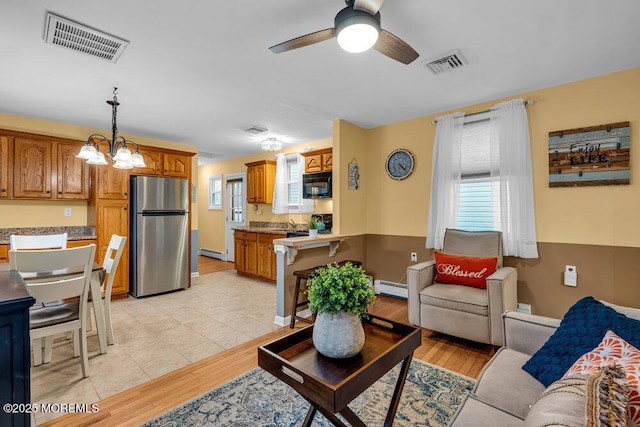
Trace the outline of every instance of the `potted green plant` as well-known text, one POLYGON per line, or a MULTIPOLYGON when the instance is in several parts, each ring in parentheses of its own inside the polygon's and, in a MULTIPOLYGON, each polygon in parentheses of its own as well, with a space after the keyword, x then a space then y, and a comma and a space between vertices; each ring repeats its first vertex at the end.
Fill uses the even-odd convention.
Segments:
POLYGON ((317 219, 312 216, 309 221, 308 223, 309 229, 309 236, 313 238, 317 237, 318 235, 318 223, 317 219))
POLYGON ((360 318, 365 315, 368 306, 375 302, 375 293, 363 269, 347 262, 341 265, 331 264, 317 269, 313 277, 308 281, 308 290, 309 308, 316 316, 313 333, 314 346, 323 355, 334 358, 345 358, 357 355, 363 347, 365 338, 360 318))

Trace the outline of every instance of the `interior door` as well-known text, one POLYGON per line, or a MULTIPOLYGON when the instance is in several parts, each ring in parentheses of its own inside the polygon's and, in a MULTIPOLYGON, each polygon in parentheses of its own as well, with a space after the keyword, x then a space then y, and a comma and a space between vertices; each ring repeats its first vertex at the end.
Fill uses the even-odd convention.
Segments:
POLYGON ((235 174, 227 175, 226 180, 225 226, 225 245, 226 261, 235 262, 234 245, 234 236, 233 229, 247 224, 246 215, 246 173, 235 174))

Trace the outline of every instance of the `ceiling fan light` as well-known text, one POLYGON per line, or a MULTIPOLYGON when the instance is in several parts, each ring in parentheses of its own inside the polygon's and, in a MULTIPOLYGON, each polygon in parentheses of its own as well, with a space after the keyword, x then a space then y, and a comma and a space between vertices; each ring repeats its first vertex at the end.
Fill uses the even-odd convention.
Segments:
POLYGON ((380 13, 373 15, 368 12, 354 9, 348 6, 339 12, 336 16, 334 22, 337 41, 341 48, 350 53, 359 53, 367 50, 374 46, 378 38, 380 31, 380 13))
POLYGON ((346 51, 352 53, 360 53, 368 50, 376 44, 379 34, 378 29, 368 23, 355 23, 344 28, 337 34, 337 41, 341 48, 346 51))

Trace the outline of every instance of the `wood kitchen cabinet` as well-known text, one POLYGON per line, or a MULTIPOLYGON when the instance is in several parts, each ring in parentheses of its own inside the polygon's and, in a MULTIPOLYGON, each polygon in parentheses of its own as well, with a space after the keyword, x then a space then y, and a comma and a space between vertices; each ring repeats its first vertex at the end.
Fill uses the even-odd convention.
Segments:
POLYGON ((236 231, 234 233, 234 261, 236 272, 257 276, 257 233, 252 232, 236 231))
POLYGON ((52 190, 52 183, 53 141, 30 139, 22 137, 16 137, 14 141, 14 183, 13 194, 14 198, 41 199, 52 199, 51 188, 52 190))
POLYGON ((146 167, 140 168, 135 168, 130 171, 130 175, 164 176, 180 178, 190 178, 191 174, 191 155, 179 154, 150 149, 144 147, 140 147, 140 152, 145 162, 146 167))
POLYGON ((102 166, 96 166, 95 180, 95 184, 97 191, 97 199, 128 200, 129 184, 129 170, 117 169, 109 165, 104 165, 102 166))
POLYGON ((10 250, 10 245, 0 245, 0 263, 5 263, 9 262, 8 256, 9 248, 10 250))
POLYGON ((325 149, 315 150, 302 154, 305 158, 305 173, 309 173, 326 172, 332 171, 333 156, 332 155, 332 148, 327 148, 325 149))
POLYGON ((59 143, 56 145, 57 159, 57 186, 56 199, 87 200, 90 198, 90 171, 89 166, 85 160, 76 157, 79 151, 80 147, 77 143, 59 143))
MULTIPOLYGON (((112 234, 129 237, 129 220, 128 201, 124 200, 100 200, 95 205, 97 245, 95 258, 97 262, 102 262, 106 253, 112 234)), ((124 294, 128 293, 129 271, 129 239, 127 239, 121 261, 118 265, 113 285, 112 292, 113 295, 124 294)), ((110 165, 109 169, 114 169, 110 165)))
POLYGON ((191 156, 184 155, 171 153, 163 153, 163 175, 165 176, 181 178, 189 178, 190 176, 191 156))
POLYGON ((275 174, 276 166, 275 161, 264 160, 245 164, 247 167, 247 203, 272 203, 275 180, 275 174))
POLYGON ((11 152, 12 152, 10 144, 12 142, 12 138, 5 136, 0 136, 0 199, 5 199, 11 197, 11 183, 12 173, 9 172, 12 164, 11 161, 11 152))
POLYGON ((276 254, 273 247, 273 240, 276 239, 285 238, 285 235, 280 235, 266 234, 258 233, 257 258, 257 274, 258 276, 266 279, 276 281, 276 254))
POLYGON ((10 134, 0 136, 0 198, 51 200, 88 200, 91 194, 90 189, 90 169, 86 162, 75 157, 82 146, 82 142, 38 135, 14 132, 15 137, 8 131, 2 131, 10 134))

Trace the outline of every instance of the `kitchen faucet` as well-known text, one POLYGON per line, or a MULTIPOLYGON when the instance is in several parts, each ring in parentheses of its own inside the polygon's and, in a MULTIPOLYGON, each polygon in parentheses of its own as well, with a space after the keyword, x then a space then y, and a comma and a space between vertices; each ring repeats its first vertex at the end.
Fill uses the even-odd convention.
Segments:
POLYGON ((296 224, 294 220, 292 219, 291 218, 287 224, 290 225, 292 230, 295 230, 296 228, 296 224))

